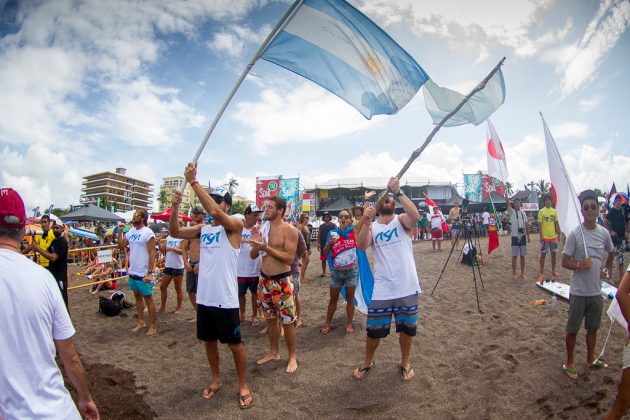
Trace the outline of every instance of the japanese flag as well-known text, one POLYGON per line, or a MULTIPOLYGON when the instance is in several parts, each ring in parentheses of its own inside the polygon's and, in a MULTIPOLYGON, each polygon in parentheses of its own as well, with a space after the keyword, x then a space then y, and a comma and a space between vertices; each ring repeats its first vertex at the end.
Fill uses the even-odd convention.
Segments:
POLYGON ((489 118, 487 122, 488 125, 486 133, 487 143, 487 151, 488 173, 489 175, 502 181, 502 182, 506 182, 508 178, 508 174, 505 154, 499 137, 489 118))

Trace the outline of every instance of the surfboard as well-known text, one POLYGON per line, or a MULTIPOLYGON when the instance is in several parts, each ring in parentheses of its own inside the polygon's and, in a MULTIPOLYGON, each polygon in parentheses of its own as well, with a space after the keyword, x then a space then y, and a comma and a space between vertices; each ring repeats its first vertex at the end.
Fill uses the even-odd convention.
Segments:
MULTIPOLYGON (((535 282, 535 285, 543 289, 549 293, 553 294, 566 300, 569 300, 569 293, 570 289, 569 285, 561 282, 546 281, 542 284, 538 283, 540 282, 535 282)), ((602 296, 608 299, 613 299, 617 291, 617 288, 606 282, 602 282, 601 291, 602 296)))

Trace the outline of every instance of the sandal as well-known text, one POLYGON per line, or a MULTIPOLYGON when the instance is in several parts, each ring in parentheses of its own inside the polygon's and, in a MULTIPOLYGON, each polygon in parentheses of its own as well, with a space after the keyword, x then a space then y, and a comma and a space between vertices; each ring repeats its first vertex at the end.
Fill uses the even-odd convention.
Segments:
POLYGON ((333 328, 333 326, 324 326, 320 331, 321 334, 328 334, 333 328))
POLYGON ((208 399, 209 400, 214 398, 220 390, 222 388, 221 384, 218 388, 214 388, 210 387, 204 389, 201 395, 204 399, 208 399))
POLYGON ((408 381, 412 379, 415 375, 415 374, 414 370, 410 367, 409 369, 405 369, 402 365, 399 365, 400 372, 402 381, 408 381))
POLYGON ((248 393, 244 395, 239 395, 239 408, 242 410, 249 409, 254 406, 254 402, 253 397, 251 393, 248 393), (249 399, 251 399, 251 401, 249 404, 245 404, 245 401, 249 399))
POLYGON ((577 372, 575 369, 570 369, 565 366, 567 365, 562 365, 565 375, 571 379, 575 380, 578 377, 577 372))
POLYGON ((351 326, 347 326, 345 329, 345 333, 348 334, 352 334, 354 332, 354 328, 351 326))
POLYGON ((604 361, 600 359, 596 359, 595 361, 590 364, 590 368, 596 370, 597 370, 609 367, 608 366, 604 361))
POLYGON ((372 363, 367 367, 363 367, 359 366, 353 373, 353 378, 356 380, 361 380, 365 378, 369 372, 371 368, 375 366, 375 362, 373 360, 372 363))

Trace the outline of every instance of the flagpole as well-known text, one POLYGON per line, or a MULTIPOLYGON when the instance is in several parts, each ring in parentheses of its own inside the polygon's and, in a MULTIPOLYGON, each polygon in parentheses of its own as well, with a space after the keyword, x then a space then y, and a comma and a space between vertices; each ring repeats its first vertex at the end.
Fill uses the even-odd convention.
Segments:
MULTIPOLYGON (((569 176, 564 163, 551 133, 541 112, 539 111, 541 117, 546 131, 548 133, 559 160, 560 160, 561 164, 561 168, 565 176, 569 181, 569 185, 571 192, 574 196, 577 196, 572 183, 569 176)), ((585 240, 581 219, 581 215, 579 209, 575 205, 575 201, 571 199, 571 201, 576 212, 578 218, 579 226, 584 245, 585 257, 588 258, 588 252, 585 240)))
MULTIPOLYGON (((256 62, 264 52, 269 45, 276 37, 282 28, 286 25, 299 9, 304 0, 295 0, 276 25, 247 65, 226 98, 223 104, 217 113, 211 125, 205 134, 203 139, 196 152, 192 162, 196 164, 209 139, 209 138, 236 92, 251 69, 256 62)), ((186 183, 183 183, 178 190, 183 193, 186 183)))
MULTIPOLYGON (((443 125, 463 107, 470 99, 474 94, 484 89, 487 83, 494 74, 498 71, 505 61, 506 57, 503 57, 493 69, 469 94, 459 103, 457 107, 444 117, 434 128, 424 142, 418 149, 414 150, 412 154, 396 176, 399 180, 401 178, 411 165, 430 143, 435 135, 443 125)), ((386 188, 377 201, 376 208, 387 192, 386 188)))

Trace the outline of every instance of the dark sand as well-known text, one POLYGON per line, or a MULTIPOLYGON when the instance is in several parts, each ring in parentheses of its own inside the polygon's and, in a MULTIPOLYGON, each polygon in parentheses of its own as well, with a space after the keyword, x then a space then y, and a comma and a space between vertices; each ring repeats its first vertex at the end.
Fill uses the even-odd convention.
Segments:
MULTIPOLYGON (((538 243, 530 243, 526 269, 527 281, 511 279, 509 241, 502 236, 502 249, 486 257, 487 241, 482 239, 485 265, 481 270, 485 287, 478 283, 481 312, 477 308, 471 268, 457 262, 454 254, 434 295, 430 295, 450 250, 450 243, 445 241, 443 253, 433 253, 429 242, 417 242, 414 246, 423 294, 420 299, 421 319, 410 357, 417 376, 411 382, 403 383, 398 372, 400 353, 396 333, 382 341, 376 355, 376 365, 363 381, 352 380, 351 373, 363 358, 365 341, 365 315, 355 315, 355 333, 347 336, 344 331, 345 309, 341 302, 334 319, 335 329, 328 335, 320 334, 328 299, 327 279, 319 279, 320 264, 315 254, 307 272, 311 282, 302 285, 303 319, 305 326, 298 330, 298 371, 294 374, 285 374, 285 360, 257 367, 254 362, 268 350, 268 340, 247 322, 241 327, 248 358, 248 380, 255 399, 254 407, 246 411, 238 410, 237 384, 232 356, 227 346, 221 346, 221 370, 224 387, 212 401, 200 397, 201 391, 211 380, 203 345, 196 339, 195 326, 185 321, 193 314, 189 302, 185 299, 183 315, 173 315, 175 293, 171 286, 166 314, 158 317, 158 333, 152 337, 132 333, 134 309, 125 310, 126 316, 109 318, 98 313, 98 299, 81 290, 70 292, 72 318, 77 330, 76 341, 91 380, 97 405, 108 409, 103 418, 129 418, 110 408, 128 402, 127 413, 152 417, 152 412, 138 413, 144 401, 158 416, 169 419, 214 418, 265 418, 286 416, 292 418, 349 418, 362 417, 385 418, 422 417, 432 419, 469 418, 598 418, 612 405, 621 372, 621 353, 626 335, 621 327, 614 325, 606 351, 607 370, 593 371, 585 366, 585 346, 583 334, 579 336, 576 355, 579 378, 574 382, 564 375, 561 365, 565 362, 564 333, 568 304, 560 299, 554 312, 547 305, 533 306, 533 300, 551 298, 533 284, 538 272, 538 243), (97 384, 112 383, 113 367, 127 371, 136 383, 106 388, 97 384), (131 397, 140 393, 141 399, 131 397)), ((599 353, 610 323, 604 314, 597 347, 599 353)), ((568 282, 569 272, 559 267, 562 280, 568 282)), ((286 358, 286 348, 281 341, 281 355, 286 358)), ((154 296, 159 302, 159 290, 156 286, 154 296)), ((134 297, 123 285, 129 299, 134 297)))

